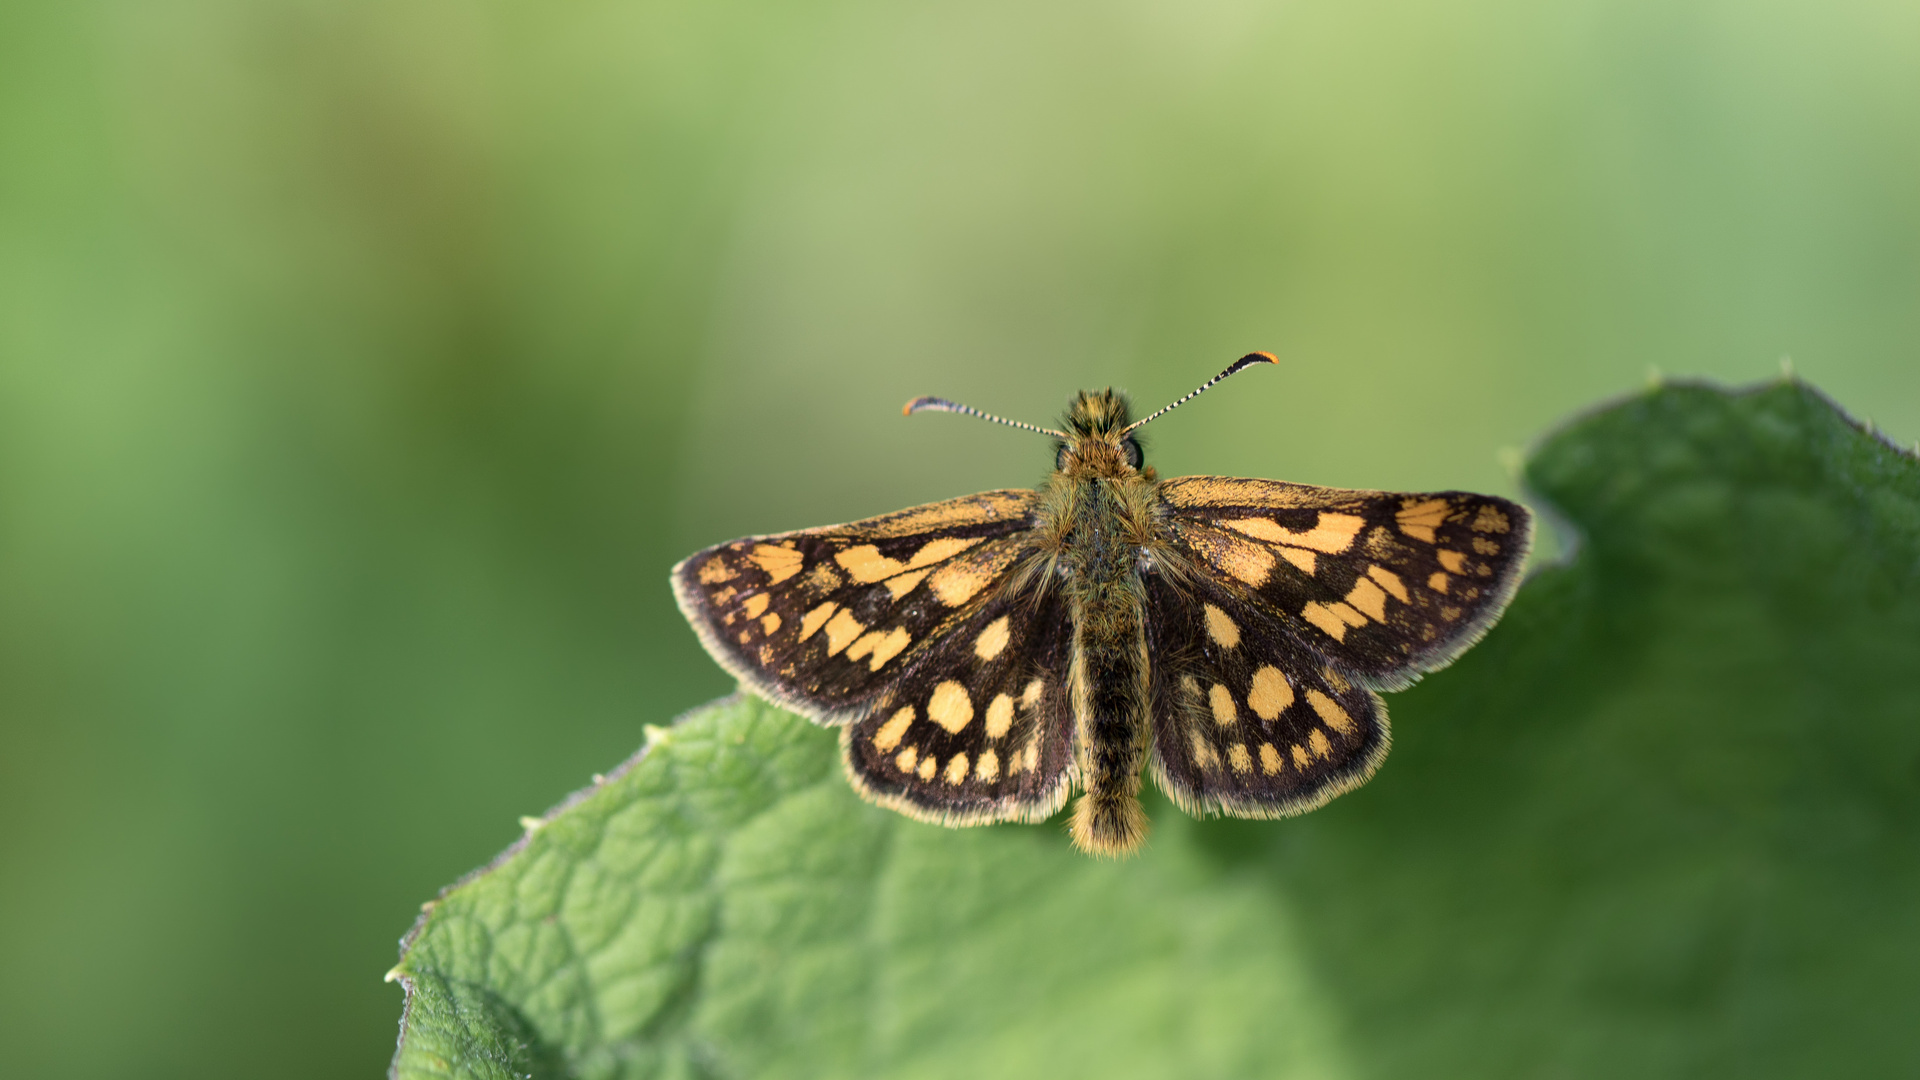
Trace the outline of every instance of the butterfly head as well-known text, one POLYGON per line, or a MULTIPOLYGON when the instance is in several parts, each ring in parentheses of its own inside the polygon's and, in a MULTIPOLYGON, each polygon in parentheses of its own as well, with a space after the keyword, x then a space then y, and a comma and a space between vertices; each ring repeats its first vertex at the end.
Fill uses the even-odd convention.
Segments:
POLYGON ((1098 391, 1083 391, 1071 402, 1063 423, 1064 433, 1056 448, 1056 468, 1065 473, 1118 478, 1139 470, 1143 462, 1141 444, 1130 432, 1130 405, 1126 396, 1108 387, 1098 391))

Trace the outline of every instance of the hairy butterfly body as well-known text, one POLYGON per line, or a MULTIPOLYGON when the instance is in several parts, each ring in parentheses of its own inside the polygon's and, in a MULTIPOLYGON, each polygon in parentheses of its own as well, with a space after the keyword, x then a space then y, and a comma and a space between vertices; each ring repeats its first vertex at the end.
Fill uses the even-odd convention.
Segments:
POLYGON ((1059 432, 1006 421, 940 399, 918 399, 906 409, 964 412, 1056 437, 1055 471, 1038 490, 993 491, 839 526, 737 540, 698 552, 672 570, 678 603, 713 656, 752 690, 826 725, 839 726, 848 777, 863 797, 918 818, 950 825, 1046 820, 1079 788, 1070 830, 1080 849, 1109 856, 1134 852, 1147 832, 1138 797, 1142 767, 1188 813, 1272 817, 1301 813, 1365 782, 1388 752, 1389 728, 1378 690, 1398 689, 1453 660, 1497 619, 1518 583, 1533 529, 1527 510, 1502 498, 1459 492, 1403 494, 1219 477, 1157 478, 1130 433, 1234 372, 1274 358, 1255 353, 1146 420, 1130 422, 1127 400, 1111 390, 1079 394, 1059 432))

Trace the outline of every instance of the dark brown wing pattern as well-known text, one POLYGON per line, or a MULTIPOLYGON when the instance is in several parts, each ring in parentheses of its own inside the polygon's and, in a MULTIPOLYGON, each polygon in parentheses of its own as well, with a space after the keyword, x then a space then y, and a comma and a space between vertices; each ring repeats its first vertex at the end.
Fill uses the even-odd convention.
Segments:
POLYGON ((1027 534, 1033 492, 999 490, 840 526, 738 540, 701 551, 673 569, 679 603, 712 654, 755 692, 823 723, 844 726, 841 739, 848 776, 863 796, 915 817, 951 825, 1003 820, 1043 821, 1063 804, 1071 782, 1073 726, 1066 683, 1072 626, 1058 596, 1015 588, 1019 565, 1032 550, 1027 534))
POLYGON ((1533 533, 1527 509, 1497 497, 1458 492, 1408 494, 1336 489, 1254 479, 1187 477, 1167 481, 1161 489, 1168 511, 1164 524, 1176 553, 1250 603, 1346 677, 1378 689, 1398 689, 1443 666, 1471 645, 1496 620, 1517 587, 1533 533))
POLYGON ((844 724, 867 714, 866 704, 905 671, 930 644, 996 592, 1028 547, 1025 538, 1034 492, 1011 490, 988 492, 844 525, 737 540, 700 551, 674 567, 672 579, 679 605, 712 655, 758 694, 825 724, 844 724))
POLYGON ((922 819, 955 825, 1007 820, 1042 821, 1057 811, 1066 799, 1073 774, 1073 725, 1067 681, 1072 633, 1064 602, 1055 594, 1005 591, 984 603, 929 646, 874 703, 868 716, 842 730, 842 744, 849 776, 857 789, 874 801, 922 819))
POLYGON ((1197 816, 1277 817, 1305 812, 1366 781, 1384 757, 1390 741, 1385 708, 1376 694, 1341 675, 1308 647, 1280 620, 1236 596, 1231 586, 1202 577, 1179 582, 1155 573, 1146 577, 1149 631, 1154 659, 1152 768, 1158 785, 1184 810, 1197 816))

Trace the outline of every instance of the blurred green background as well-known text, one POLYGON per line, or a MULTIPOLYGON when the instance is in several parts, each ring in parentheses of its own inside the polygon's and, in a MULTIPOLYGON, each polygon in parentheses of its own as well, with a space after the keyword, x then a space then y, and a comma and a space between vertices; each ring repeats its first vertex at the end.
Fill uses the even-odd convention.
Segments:
POLYGON ((1920 428, 1920 3, 1499 2, 827 3, 66 2, 0 4, 0 811, 0 1034, 10 1075, 52 1077, 368 1076, 386 1066, 402 996, 380 980, 420 902, 518 836, 517 824, 628 755, 652 723, 729 689, 672 608, 665 569, 688 550, 742 533, 815 525, 1040 477, 1048 457, 1038 439, 948 416, 899 418, 902 401, 926 392, 1042 422, 1078 387, 1116 383, 1156 407, 1255 347, 1284 357, 1154 425, 1150 456, 1165 472, 1228 472, 1352 486, 1515 489, 1507 460, 1565 414, 1663 372, 1748 381, 1776 375, 1780 358, 1906 444, 1920 428))

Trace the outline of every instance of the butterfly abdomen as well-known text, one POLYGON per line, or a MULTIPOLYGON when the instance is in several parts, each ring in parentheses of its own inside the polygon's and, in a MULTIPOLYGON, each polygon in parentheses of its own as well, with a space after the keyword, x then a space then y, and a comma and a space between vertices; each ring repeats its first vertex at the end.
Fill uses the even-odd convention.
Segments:
POLYGON ((1077 847, 1094 854, 1119 855, 1134 851, 1145 837, 1147 821, 1138 799, 1149 730, 1149 662, 1144 631, 1144 596, 1138 576, 1138 548, 1108 480, 1081 480, 1074 523, 1067 539, 1068 594, 1074 625, 1070 677, 1083 794, 1073 810, 1072 835, 1077 847))

